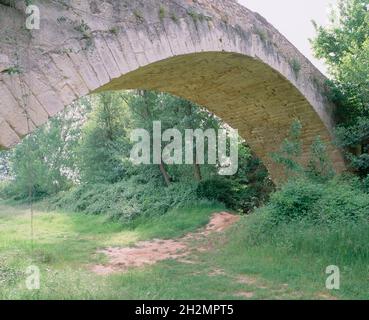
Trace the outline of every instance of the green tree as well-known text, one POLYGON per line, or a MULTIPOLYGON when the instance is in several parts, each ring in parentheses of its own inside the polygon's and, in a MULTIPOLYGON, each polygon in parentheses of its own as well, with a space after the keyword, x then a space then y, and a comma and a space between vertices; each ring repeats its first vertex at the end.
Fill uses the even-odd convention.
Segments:
POLYGON ((38 129, 32 134, 28 136, 10 152, 9 161, 13 182, 10 186, 10 193, 17 198, 25 198, 31 195, 36 198, 57 193, 59 191, 68 189, 78 178, 77 157, 76 149, 81 132, 80 127, 84 120, 85 114, 89 107, 87 101, 83 100, 66 109, 60 114, 52 119, 46 124, 38 129))
POLYGON ((351 162, 353 169, 357 170, 362 176, 369 173, 369 89, 369 0, 339 0, 337 9, 330 14, 330 25, 326 27, 315 25, 318 34, 312 42, 316 57, 324 60, 328 66, 331 75, 333 79, 331 83, 332 89, 331 97, 337 106, 337 117, 340 123, 337 132, 338 144, 347 150, 347 157, 351 162))
POLYGON ((130 120, 124 93, 106 92, 101 94, 91 97, 92 111, 88 116, 88 118, 83 128, 78 151, 78 163, 80 170, 81 182, 94 183, 114 183, 124 178, 126 170, 125 160, 128 149, 127 129, 129 125, 130 120))
MULTIPOLYGON (((167 105, 168 96, 153 91, 139 90, 129 96, 128 103, 132 118, 132 129, 138 129, 136 128, 144 129, 152 133, 153 131, 153 125, 154 121, 161 121, 162 131, 171 128, 172 123, 171 119, 166 112, 165 108, 167 105)), ((153 165, 149 168, 153 170, 159 169, 164 181, 167 186, 171 185, 172 179, 163 161, 161 161, 159 165, 153 165)), ((153 141, 151 141, 151 146, 153 145, 153 141)), ((151 158, 151 163, 153 163, 153 159, 151 158)), ((154 155, 151 152, 151 157, 154 155)), ((151 140, 153 137, 151 134, 151 140)))
MULTIPOLYGON (((218 129, 221 125, 221 121, 204 108, 195 104, 190 101, 168 94, 145 91, 139 91, 131 96, 128 103, 131 111, 134 127, 146 129, 151 133, 152 129, 153 121, 160 121, 162 132, 167 129, 174 128, 180 131, 184 138, 186 129, 201 129, 205 130, 211 128, 218 129)), ((203 177, 203 171, 205 171, 205 175, 212 171, 216 170, 216 166, 202 165, 198 164, 196 157, 196 141, 194 141, 194 163, 191 170, 187 165, 176 165, 166 166, 163 162, 158 166, 162 174, 163 178, 167 185, 174 181, 179 180, 194 179, 197 181, 201 181, 203 177), (190 176, 187 173, 192 172, 190 176)), ((208 146, 205 143, 205 155, 208 146)), ((205 164, 207 160, 205 157, 205 164)))
POLYGON ((5 180, 9 177, 10 172, 9 159, 9 153, 10 152, 2 150, 4 151, 0 151, 0 181, 5 180))

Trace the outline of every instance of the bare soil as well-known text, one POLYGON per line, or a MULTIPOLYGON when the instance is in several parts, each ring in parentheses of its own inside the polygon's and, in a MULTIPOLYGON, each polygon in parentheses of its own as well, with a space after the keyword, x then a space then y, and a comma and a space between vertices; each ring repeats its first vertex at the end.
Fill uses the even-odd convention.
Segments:
MULTIPOLYGON (((110 247, 97 252, 104 254, 108 257, 108 263, 101 265, 95 265, 91 267, 92 271, 100 275, 107 275, 118 272, 124 272, 131 268, 136 268, 154 264, 160 261, 171 259, 180 259, 185 260, 184 258, 191 252, 190 243, 196 240, 205 238, 211 234, 222 232, 239 220, 239 216, 234 215, 226 212, 222 212, 214 214, 206 227, 196 232, 188 234, 181 238, 167 240, 155 239, 148 241, 140 241, 133 247, 110 247)), ((197 249, 205 251, 206 247, 201 247, 197 249)))

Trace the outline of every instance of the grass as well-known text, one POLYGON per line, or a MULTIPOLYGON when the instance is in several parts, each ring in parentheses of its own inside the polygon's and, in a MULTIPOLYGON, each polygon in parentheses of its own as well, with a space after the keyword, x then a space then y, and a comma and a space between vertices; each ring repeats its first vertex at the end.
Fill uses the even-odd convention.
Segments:
POLYGON ((209 205, 209 203, 205 203, 199 205, 194 208, 174 209, 164 215, 149 219, 146 218, 142 220, 137 219, 135 230, 145 239, 156 238, 169 239, 179 237, 194 231, 200 227, 205 226, 209 221, 209 215, 214 212, 225 211, 224 207, 220 205, 209 205))
POLYGON ((221 249, 214 259, 218 265, 232 272, 243 273, 250 275, 260 275, 265 279, 276 285, 282 283, 289 283, 288 287, 297 295, 307 299, 323 297, 333 297, 341 299, 369 299, 369 224, 357 225, 342 225, 334 227, 322 227, 300 223, 275 227, 272 233, 262 235, 258 238, 253 230, 258 222, 262 217, 257 215, 244 218, 230 231, 228 244, 221 249), (341 278, 341 290, 330 291, 325 288, 325 282, 328 276, 325 272, 328 265, 336 265, 340 268, 341 278), (239 254, 244 250, 248 251, 244 254, 239 254))
POLYGON ((195 230, 208 222, 211 213, 225 210, 221 206, 204 204, 197 207, 173 210, 161 217, 142 220, 129 228, 100 216, 55 212, 49 212, 42 207, 35 207, 34 224, 34 240, 33 251, 30 240, 30 220, 28 207, 0 202, 0 299, 246 299, 316 299, 322 298, 365 299, 369 298, 368 267, 368 255, 361 245, 369 240, 369 226, 348 227, 337 231, 329 231, 322 229, 307 229, 298 225, 276 230, 273 234, 256 237, 252 231, 260 216, 245 217, 225 234, 212 235, 201 244, 210 250, 206 252, 196 250, 200 243, 194 243, 193 251, 188 258, 194 263, 186 263, 173 260, 166 260, 155 265, 139 269, 133 269, 126 273, 106 276, 98 276, 89 270, 89 265, 103 262, 105 258, 96 254, 96 250, 109 246, 124 246, 152 238, 174 238, 195 230), (341 268, 342 290, 332 292, 325 289, 325 267, 335 263, 341 268), (41 271, 41 290, 29 291, 25 288, 25 269, 31 264, 37 265, 41 271))

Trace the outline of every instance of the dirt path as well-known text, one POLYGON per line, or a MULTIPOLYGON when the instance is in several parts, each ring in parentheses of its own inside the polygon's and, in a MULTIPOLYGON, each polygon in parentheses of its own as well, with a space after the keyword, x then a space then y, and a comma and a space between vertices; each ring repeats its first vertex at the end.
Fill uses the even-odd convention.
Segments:
MULTIPOLYGON (((225 230, 238 220, 240 217, 226 212, 221 212, 213 215, 207 226, 197 232, 187 234, 186 236, 173 240, 165 240, 155 239, 148 241, 140 241, 133 247, 116 248, 112 247, 98 251, 98 253, 103 253, 108 257, 109 261, 107 264, 101 265, 95 265, 91 267, 92 271, 100 275, 105 275, 117 272, 123 272, 133 267, 141 267, 147 265, 151 265, 163 260, 170 259, 182 259, 190 253, 190 242, 201 239, 208 236, 212 233, 221 232, 225 230)), ((197 248, 200 249, 206 250, 206 248, 197 248)))

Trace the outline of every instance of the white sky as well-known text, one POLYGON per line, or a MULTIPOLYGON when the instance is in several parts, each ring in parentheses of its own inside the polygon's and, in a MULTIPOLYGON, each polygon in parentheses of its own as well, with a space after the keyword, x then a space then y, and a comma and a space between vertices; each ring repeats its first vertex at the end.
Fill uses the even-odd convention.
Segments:
POLYGON ((265 18, 277 29, 292 43, 314 64, 323 72, 326 73, 326 68, 322 62, 314 58, 308 38, 313 38, 315 34, 315 30, 310 20, 315 20, 320 25, 326 25, 328 22, 328 14, 330 11, 330 5, 336 4, 337 0, 238 0, 238 2, 253 11, 257 12, 265 18))

